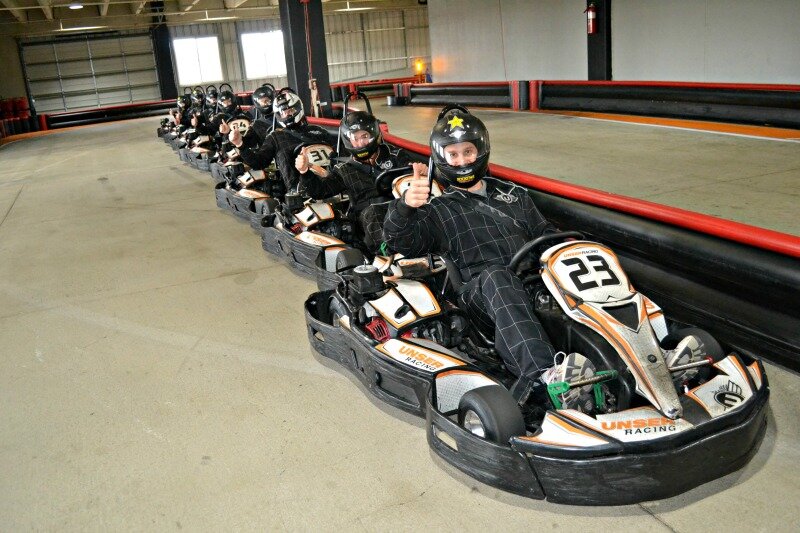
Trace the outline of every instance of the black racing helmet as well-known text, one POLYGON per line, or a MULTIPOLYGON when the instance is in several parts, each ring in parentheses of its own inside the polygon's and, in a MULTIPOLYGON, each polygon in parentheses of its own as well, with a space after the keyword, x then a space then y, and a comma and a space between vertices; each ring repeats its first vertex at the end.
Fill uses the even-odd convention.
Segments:
POLYGON ((378 119, 368 112, 362 111, 355 111, 346 114, 340 125, 339 131, 340 139, 346 150, 358 160, 366 160, 373 156, 377 151, 382 141, 380 126, 378 119), (362 131, 367 133, 369 137, 369 142, 364 146, 358 148, 354 147, 353 142, 355 135, 362 131))
POLYGON ((444 107, 431 133, 430 144, 432 160, 437 172, 437 177, 449 185, 465 188, 472 186, 485 176, 487 172, 490 152, 490 145, 488 131, 482 121, 472 115, 465 107, 454 105, 444 107), (472 163, 462 166, 453 166, 447 163, 444 150, 447 146, 463 142, 471 142, 477 148, 477 157, 472 163))
POLYGON ((273 102, 273 112, 275 119, 282 127, 287 128, 291 127, 302 122, 304 118, 304 109, 302 101, 296 93, 287 87, 278 92, 273 102))
POLYGON ((237 98, 231 90, 224 90, 219 93, 219 97, 217 105, 218 112, 230 114, 236 110, 237 106, 237 98))
POLYGON ((204 91, 199 87, 193 89, 190 94, 192 105, 196 106, 200 106, 203 104, 205 97, 204 91))
POLYGON ((265 84, 253 91, 251 98, 254 106, 265 115, 272 115, 272 106, 275 95, 275 88, 270 84, 265 84))
POLYGON ((219 96, 218 91, 214 86, 208 86, 205 97, 206 101, 206 105, 209 107, 215 107, 217 103, 218 97, 219 96))
POLYGON ((177 98, 177 104, 178 108, 182 110, 190 106, 192 101, 190 95, 188 94, 183 94, 177 98))

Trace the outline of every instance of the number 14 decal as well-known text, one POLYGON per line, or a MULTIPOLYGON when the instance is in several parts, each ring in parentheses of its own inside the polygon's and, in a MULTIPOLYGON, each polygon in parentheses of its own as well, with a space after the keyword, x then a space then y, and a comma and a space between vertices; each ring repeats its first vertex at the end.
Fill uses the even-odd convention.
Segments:
POLYGON ((569 276, 579 291, 582 291, 600 286, 619 285, 620 281, 610 268, 607 262, 602 256, 595 254, 584 256, 588 263, 584 261, 582 257, 576 257, 567 259, 562 261, 563 264, 569 266, 578 265, 578 268, 570 272, 569 276), (594 278, 584 282, 580 278, 588 274, 606 272, 609 277, 602 279, 599 285, 594 278))

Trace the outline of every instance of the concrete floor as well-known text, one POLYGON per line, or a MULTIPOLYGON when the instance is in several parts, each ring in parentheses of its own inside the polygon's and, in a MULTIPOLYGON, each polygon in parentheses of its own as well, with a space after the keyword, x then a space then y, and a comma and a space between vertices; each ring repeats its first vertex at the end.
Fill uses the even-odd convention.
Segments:
MULTIPOLYGON (((753 461, 740 471, 671 499, 626 507, 580 508, 524 499, 481 485, 444 464, 428 450, 422 421, 376 403, 343 370, 313 354, 306 339, 301 302, 316 287, 264 253, 251 229, 215 207, 210 177, 186 166, 154 134, 157 118, 80 129, 13 143, 0 149, 0 530, 253 530, 354 531, 579 529, 639 531, 795 531, 800 509, 800 419, 800 382, 797 375, 767 364, 772 390, 770 423, 764 443, 753 461)), ((606 124, 630 145, 622 148, 635 169, 670 167, 668 155, 634 154, 635 146, 663 145, 707 159, 713 171, 730 157, 711 148, 734 143, 739 180, 757 180, 739 166, 798 168, 798 145, 739 139, 703 138, 697 134, 606 124)), ((580 153, 583 134, 567 129, 568 125, 585 130, 590 122, 553 120, 553 130, 536 120, 536 136, 554 146, 534 171, 550 176, 591 176, 570 156, 558 167, 556 154, 580 153)), ((680 190, 648 169, 653 198, 700 198, 701 183, 680 190)), ((494 134, 496 160, 508 164, 514 155, 537 158, 531 149, 512 149, 494 134)), ((725 201, 748 206, 747 217, 773 219, 747 197, 725 201)), ((487 112, 491 127, 506 121, 511 132, 519 128, 511 117, 487 112)), ((425 111, 391 129, 398 134, 418 120, 431 127, 425 111)), ((790 207, 785 194, 775 193, 765 205, 790 207)), ((797 221, 787 220, 774 228, 797 232, 797 221)), ((798 179, 774 178, 796 189, 798 179)), ((608 156, 610 173, 623 172, 608 156)), ((699 166, 684 175, 701 175, 699 166)))

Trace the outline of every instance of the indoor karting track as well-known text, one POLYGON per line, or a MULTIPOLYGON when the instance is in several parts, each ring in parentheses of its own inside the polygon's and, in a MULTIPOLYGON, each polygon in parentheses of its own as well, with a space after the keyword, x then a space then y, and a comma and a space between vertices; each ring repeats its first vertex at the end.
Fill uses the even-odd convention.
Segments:
MULTIPOLYGON (((422 421, 373 401, 345 371, 313 354, 307 342, 302 303, 316 286, 265 254, 250 227, 215 207, 211 176, 184 165, 154 134, 158 117, 84 128, 16 142, 0 148, 0 467, 0 523, 7 530, 34 529, 185 529, 394 530, 435 529, 459 530, 590 529, 637 531, 790 531, 790 516, 799 516, 800 381, 796 375, 766 362, 772 392, 769 426, 762 447, 745 469, 671 499, 626 507, 581 508, 525 499, 484 486, 445 465, 428 450, 422 421)), ((798 235, 797 200, 800 190, 800 148, 796 143, 552 116, 476 110, 492 132, 493 162, 576 183, 798 235)), ((437 109, 389 109, 376 105, 376 114, 389 122, 393 134, 424 142, 437 109)))

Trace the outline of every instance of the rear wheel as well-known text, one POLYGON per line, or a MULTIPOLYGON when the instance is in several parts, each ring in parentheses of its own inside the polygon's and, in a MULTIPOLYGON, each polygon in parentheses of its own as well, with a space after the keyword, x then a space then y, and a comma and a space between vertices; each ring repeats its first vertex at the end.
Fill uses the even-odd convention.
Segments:
POLYGON ((350 317, 346 305, 334 296, 329 299, 328 306, 328 315, 330 318, 330 323, 334 326, 338 327, 340 318, 346 316, 350 317))
POLYGON ((470 390, 464 394, 459 403, 458 421, 460 426, 477 436, 496 443, 506 445, 511 437, 525 434, 525 425, 522 414, 516 402, 508 390, 498 385, 490 385, 470 390))

